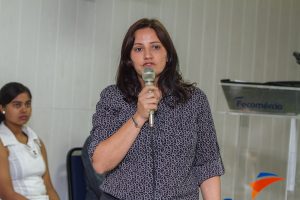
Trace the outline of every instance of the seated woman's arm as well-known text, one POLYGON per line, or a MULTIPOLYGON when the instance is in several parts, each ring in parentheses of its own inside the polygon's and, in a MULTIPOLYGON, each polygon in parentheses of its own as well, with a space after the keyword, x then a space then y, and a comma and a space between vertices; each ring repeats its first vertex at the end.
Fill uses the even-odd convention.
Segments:
POLYGON ((48 163, 46 149, 44 144, 40 139, 41 143, 41 150, 43 158, 45 162, 46 167, 46 171, 43 177, 44 182, 46 187, 47 193, 49 197, 50 200, 59 200, 59 197, 53 186, 52 182, 51 181, 48 165, 48 163))
POLYGON ((7 148, 3 146, 3 144, 0 139, 0 142, 0 186, 0 199, 5 200, 27 200, 25 197, 14 191, 10 174, 9 169, 9 164, 8 157, 9 153, 7 148))

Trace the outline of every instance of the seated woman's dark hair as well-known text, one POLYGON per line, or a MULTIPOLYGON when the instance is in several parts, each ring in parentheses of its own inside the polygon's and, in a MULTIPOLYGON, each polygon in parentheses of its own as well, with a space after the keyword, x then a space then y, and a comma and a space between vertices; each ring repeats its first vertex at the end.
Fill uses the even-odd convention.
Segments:
MULTIPOLYGON (((31 100, 32 96, 30 91, 27 87, 20 83, 16 82, 12 82, 5 84, 0 90, 0 104, 3 108, 4 107, 8 104, 15 98, 20 94, 26 92, 29 96, 31 100)), ((2 113, 0 113, 0 122, 2 122, 5 118, 4 114, 2 113)))
POLYGON ((166 66, 160 76, 158 82, 158 87, 162 92, 163 96, 170 94, 174 95, 176 99, 176 103, 182 103, 188 99, 194 87, 195 83, 191 84, 183 81, 182 77, 178 70, 179 64, 177 53, 173 43, 169 34, 166 29, 161 23, 161 22, 155 19, 151 19, 143 18, 131 25, 126 34, 123 40, 121 51, 121 56, 118 69, 117 78, 117 85, 125 97, 126 102, 136 102, 138 93, 142 90, 130 56, 131 51, 134 44, 135 38, 135 32, 140 29, 146 28, 150 28, 154 30, 162 44, 165 48, 167 52, 167 61, 166 66))

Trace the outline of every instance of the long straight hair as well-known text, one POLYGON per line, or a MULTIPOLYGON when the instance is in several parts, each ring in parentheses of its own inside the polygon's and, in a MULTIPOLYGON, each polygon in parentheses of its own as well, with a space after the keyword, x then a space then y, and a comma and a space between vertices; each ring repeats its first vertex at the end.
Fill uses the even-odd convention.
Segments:
POLYGON ((138 94, 141 90, 141 85, 138 79, 138 76, 134 68, 133 63, 130 56, 134 43, 135 39, 135 32, 140 29, 147 28, 151 28, 156 32, 157 36, 167 52, 167 63, 158 80, 158 87, 162 92, 163 96, 170 94, 174 95, 176 99, 176 103, 181 103, 186 101, 189 97, 194 88, 195 83, 184 82, 181 75, 178 70, 179 68, 179 62, 176 50, 169 34, 166 29, 161 22, 156 19, 150 19, 144 18, 139 20, 130 26, 123 40, 121 51, 121 55, 117 75, 117 85, 125 97, 126 102, 136 102, 138 94))

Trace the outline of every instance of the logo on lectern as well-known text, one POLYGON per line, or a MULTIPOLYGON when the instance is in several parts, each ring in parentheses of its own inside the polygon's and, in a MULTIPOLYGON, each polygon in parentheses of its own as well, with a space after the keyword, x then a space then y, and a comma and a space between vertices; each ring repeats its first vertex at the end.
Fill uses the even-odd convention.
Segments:
MULTIPOLYGON (((252 200, 254 200, 258 194, 262 191, 268 186, 274 183, 285 179, 281 177, 278 177, 278 175, 274 173, 266 172, 260 172, 257 176, 255 181, 249 184, 252 189, 252 200)), ((231 198, 226 198, 222 200, 234 200, 231 198)))
POLYGON ((278 177, 278 175, 273 173, 265 172, 261 172, 257 175, 256 180, 257 181, 252 182, 250 185, 252 189, 252 200, 254 200, 259 193, 265 188, 270 185, 276 182, 283 180, 283 178, 282 177, 278 177))

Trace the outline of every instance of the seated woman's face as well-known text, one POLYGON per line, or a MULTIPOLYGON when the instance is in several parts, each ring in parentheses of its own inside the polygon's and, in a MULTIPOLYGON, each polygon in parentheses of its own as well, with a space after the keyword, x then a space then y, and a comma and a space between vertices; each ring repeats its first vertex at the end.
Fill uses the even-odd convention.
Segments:
POLYGON ((28 122, 28 121, 30 118, 32 110, 31 105, 31 99, 28 93, 24 92, 15 97, 12 101, 3 108, 1 109, 5 111, 5 123, 7 124, 21 126, 28 122))

